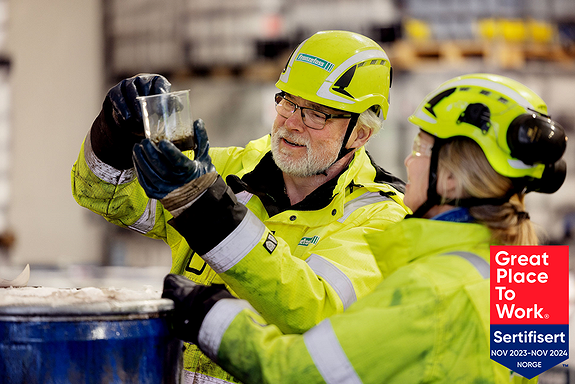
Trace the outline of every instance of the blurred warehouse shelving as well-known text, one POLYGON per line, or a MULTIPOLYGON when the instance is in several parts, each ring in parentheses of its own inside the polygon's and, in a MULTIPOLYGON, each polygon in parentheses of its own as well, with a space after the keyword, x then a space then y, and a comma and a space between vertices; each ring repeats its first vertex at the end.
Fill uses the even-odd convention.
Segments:
POLYGON ((285 58, 297 43, 319 30, 344 29, 358 32, 371 37, 385 46, 397 70, 416 70, 432 61, 441 65, 458 65, 468 59, 480 59, 497 68, 521 68, 528 61, 548 61, 573 69, 575 54, 575 2, 570 0, 328 0, 161 0, 104 0, 107 70, 110 79, 119 79, 145 68, 149 71, 184 74, 224 74, 244 75, 268 79, 276 74, 285 58))

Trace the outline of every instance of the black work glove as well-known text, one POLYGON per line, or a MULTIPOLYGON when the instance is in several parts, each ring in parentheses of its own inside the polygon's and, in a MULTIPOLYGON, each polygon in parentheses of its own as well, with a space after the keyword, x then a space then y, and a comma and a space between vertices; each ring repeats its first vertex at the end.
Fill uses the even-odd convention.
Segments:
POLYGON ((141 107, 137 97, 171 92, 171 85, 165 77, 155 74, 142 74, 123 80, 109 90, 104 101, 101 112, 94 122, 90 133, 92 148, 97 157, 105 163, 119 169, 128 169, 133 167, 132 158, 132 149, 134 144, 140 142, 144 137, 144 131, 141 107))
POLYGON ((222 299, 236 299, 227 290, 224 285, 213 285, 209 286, 197 285, 192 282, 184 276, 172 274, 168 274, 164 280, 164 284, 162 298, 167 298, 173 300, 175 307, 172 319, 172 330, 175 336, 180 339, 198 345, 198 336, 201 325, 206 315, 216 302, 222 299))
POLYGON ((203 121, 199 119, 194 122, 194 132, 197 145, 194 150, 195 156, 193 161, 186 156, 170 142, 162 140, 156 145, 148 139, 144 139, 140 144, 136 144, 133 149, 133 159, 140 184, 145 191, 148 197, 160 200, 166 209, 176 216, 180 209, 192 201, 206 189, 213 184, 217 177, 216 170, 212 163, 208 152, 209 148, 209 142, 203 121))

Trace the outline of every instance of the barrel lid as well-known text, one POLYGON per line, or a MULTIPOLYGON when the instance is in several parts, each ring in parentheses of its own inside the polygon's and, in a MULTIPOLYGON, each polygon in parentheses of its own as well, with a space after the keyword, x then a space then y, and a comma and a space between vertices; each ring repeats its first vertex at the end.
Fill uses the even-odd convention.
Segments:
POLYGON ((0 316, 8 315, 13 316, 70 316, 131 315, 153 314, 172 310, 174 306, 173 301, 168 299, 162 299, 160 293, 149 288, 138 290, 107 288, 97 288, 91 287, 81 288, 22 287, 24 288, 0 288, 0 316))

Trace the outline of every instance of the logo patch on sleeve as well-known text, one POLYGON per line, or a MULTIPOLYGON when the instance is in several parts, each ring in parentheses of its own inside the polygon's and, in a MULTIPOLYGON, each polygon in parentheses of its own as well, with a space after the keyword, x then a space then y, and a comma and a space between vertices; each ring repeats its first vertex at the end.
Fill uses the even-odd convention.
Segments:
POLYGON ((267 239, 265 241, 263 245, 266 250, 271 254, 274 251, 277 246, 278 242, 276 238, 271 234, 273 233, 268 233, 267 239))

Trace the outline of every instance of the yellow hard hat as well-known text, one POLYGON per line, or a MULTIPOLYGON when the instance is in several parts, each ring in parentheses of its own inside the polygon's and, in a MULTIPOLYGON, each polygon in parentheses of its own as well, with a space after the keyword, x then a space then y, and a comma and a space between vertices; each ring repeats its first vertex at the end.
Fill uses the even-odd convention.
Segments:
POLYGON ((424 131, 441 139, 459 136, 471 138, 481 147, 491 165, 499 174, 512 178, 521 178, 525 177, 541 179, 546 168, 560 160, 565 151, 567 139, 563 128, 548 116, 546 103, 534 92, 524 85, 514 80, 503 76, 491 74, 471 74, 454 78, 444 83, 426 97, 409 119, 424 131))
POLYGON ((279 89, 292 95, 335 109, 359 114, 373 107, 382 119, 386 118, 389 107, 389 89, 391 85, 391 65, 388 57, 379 44, 361 34, 345 31, 320 31, 301 43, 292 53, 276 84, 279 89))

